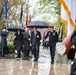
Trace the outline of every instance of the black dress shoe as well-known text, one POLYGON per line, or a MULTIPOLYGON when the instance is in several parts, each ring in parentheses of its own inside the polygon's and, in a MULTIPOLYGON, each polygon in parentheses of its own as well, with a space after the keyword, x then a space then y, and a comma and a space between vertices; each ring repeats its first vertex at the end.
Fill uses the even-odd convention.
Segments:
POLYGON ((54 64, 53 60, 52 62, 51 60, 51 64, 54 64))
POLYGON ((36 59, 34 59, 34 61, 39 61, 36 59))
POLYGON ((21 59, 19 58, 16 59, 17 61, 21 59))

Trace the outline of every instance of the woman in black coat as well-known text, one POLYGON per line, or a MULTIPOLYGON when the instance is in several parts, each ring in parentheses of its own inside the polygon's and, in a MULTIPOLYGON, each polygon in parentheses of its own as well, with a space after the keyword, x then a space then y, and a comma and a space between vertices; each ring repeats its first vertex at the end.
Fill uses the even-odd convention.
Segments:
POLYGON ((17 30, 17 33, 15 34, 15 38, 14 42, 15 40, 15 44, 17 51, 17 59, 20 59, 21 55, 20 50, 22 49, 23 45, 23 35, 20 30, 17 30))

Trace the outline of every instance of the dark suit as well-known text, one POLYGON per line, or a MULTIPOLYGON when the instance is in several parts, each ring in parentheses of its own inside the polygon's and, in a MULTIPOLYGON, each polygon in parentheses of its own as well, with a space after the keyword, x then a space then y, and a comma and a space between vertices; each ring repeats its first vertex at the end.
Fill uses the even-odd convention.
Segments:
POLYGON ((58 35, 56 31, 50 32, 52 31, 48 31, 45 37, 44 38, 45 40, 48 36, 49 37, 49 41, 48 46, 49 44, 50 49, 51 61, 54 62, 55 50, 56 43, 58 40, 58 35))
POLYGON ((31 34, 30 44, 32 44, 32 48, 34 55, 35 60, 38 60, 39 53, 39 49, 41 37, 41 35, 39 31, 36 32, 36 36, 34 33, 34 31, 32 31, 31 34))
POLYGON ((29 56, 30 48, 30 39, 29 41, 30 37, 30 34, 27 32, 23 32, 24 37, 23 44, 23 48, 24 56, 28 56, 27 57, 29 56))

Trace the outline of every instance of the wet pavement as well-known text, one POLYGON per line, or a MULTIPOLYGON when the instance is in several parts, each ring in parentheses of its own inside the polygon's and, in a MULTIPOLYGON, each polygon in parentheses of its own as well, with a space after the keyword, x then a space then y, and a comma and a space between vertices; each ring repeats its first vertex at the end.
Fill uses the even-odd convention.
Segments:
POLYGON ((70 75, 70 67, 71 69, 70 63, 66 62, 56 62, 56 60, 54 64, 49 63, 51 62, 50 57, 49 50, 42 50, 41 49, 39 58, 38 62, 35 62, 34 63, 33 58, 28 59, 30 60, 25 60, 21 59, 17 61, 16 59, 0 59, 0 75, 70 75))

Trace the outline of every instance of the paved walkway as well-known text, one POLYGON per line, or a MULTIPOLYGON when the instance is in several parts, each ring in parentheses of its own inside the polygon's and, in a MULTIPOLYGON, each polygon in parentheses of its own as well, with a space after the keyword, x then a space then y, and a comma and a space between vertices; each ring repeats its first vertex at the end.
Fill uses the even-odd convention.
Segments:
POLYGON ((59 63, 61 62, 57 63, 56 61, 53 65, 49 62, 52 61, 50 59, 49 50, 42 50, 41 49, 39 58, 38 62, 34 62, 32 57, 30 60, 24 60, 20 59, 18 62, 16 59, 0 59, 0 75, 70 75, 70 64, 68 63, 59 63))

